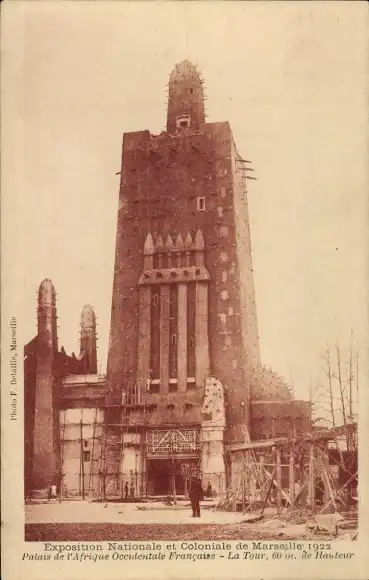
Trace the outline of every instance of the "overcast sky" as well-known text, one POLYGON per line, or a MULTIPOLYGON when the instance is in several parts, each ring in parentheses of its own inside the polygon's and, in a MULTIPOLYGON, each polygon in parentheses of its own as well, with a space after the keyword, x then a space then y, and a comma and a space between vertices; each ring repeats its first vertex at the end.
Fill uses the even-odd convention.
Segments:
POLYGON ((347 348, 352 328, 362 350, 367 337, 367 167, 367 11, 364 3, 326 2, 267 2, 152 2, 14 3, 8 13, 5 60, 7 128, 12 124, 5 151, 6 204, 8 244, 12 229, 18 236, 8 251, 5 266, 14 265, 8 282, 15 292, 16 311, 24 338, 29 341, 36 333, 36 290, 43 277, 52 278, 58 295, 59 343, 69 352, 77 350, 80 310, 88 302, 97 310, 101 370, 106 366, 119 183, 123 132, 148 129, 155 134, 163 130, 166 122, 166 85, 174 64, 186 58, 198 64, 206 84, 208 121, 230 121, 241 156, 252 161, 258 181, 249 182, 250 219, 262 360, 293 382, 297 396, 307 397, 309 381, 318 375, 320 352, 337 341, 347 348))

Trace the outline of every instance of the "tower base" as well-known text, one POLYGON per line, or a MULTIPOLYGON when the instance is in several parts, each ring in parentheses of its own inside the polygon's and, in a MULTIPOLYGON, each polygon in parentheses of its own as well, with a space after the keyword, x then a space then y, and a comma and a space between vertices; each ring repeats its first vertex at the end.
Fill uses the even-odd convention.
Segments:
POLYGON ((218 495, 223 493, 226 488, 226 474, 224 456, 224 435, 225 427, 215 425, 210 421, 206 421, 201 424, 202 430, 202 484, 205 491, 210 483, 212 488, 218 495))

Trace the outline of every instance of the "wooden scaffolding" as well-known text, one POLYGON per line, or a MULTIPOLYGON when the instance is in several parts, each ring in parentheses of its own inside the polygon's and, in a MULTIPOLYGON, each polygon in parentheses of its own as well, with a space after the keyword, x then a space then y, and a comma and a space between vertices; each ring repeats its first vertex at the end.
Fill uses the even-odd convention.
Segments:
POLYGON ((273 505, 279 514, 282 509, 289 510, 304 506, 315 514, 317 510, 317 481, 320 485, 321 504, 318 512, 348 508, 346 490, 358 477, 357 467, 353 470, 348 469, 341 460, 332 458, 329 442, 333 441, 337 447, 337 437, 356 432, 357 426, 353 424, 342 428, 312 433, 292 439, 282 438, 251 442, 247 432, 244 443, 228 445, 227 450, 230 456, 231 466, 231 484, 220 498, 217 505, 218 509, 235 511, 240 509, 244 513, 260 509, 261 515, 266 507, 273 505), (341 484, 332 474, 329 459, 339 470, 345 474, 345 482, 341 484), (288 478, 282 476, 282 468, 287 469, 288 478))

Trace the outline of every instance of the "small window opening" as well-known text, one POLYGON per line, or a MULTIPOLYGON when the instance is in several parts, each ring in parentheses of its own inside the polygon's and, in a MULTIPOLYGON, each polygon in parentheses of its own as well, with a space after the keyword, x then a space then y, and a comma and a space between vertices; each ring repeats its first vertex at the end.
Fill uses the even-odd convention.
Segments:
POLYGON ((190 116, 188 115, 181 115, 183 116, 178 116, 176 119, 176 125, 177 129, 181 128, 185 128, 190 126, 190 116))
POLYGON ((155 294, 154 293, 152 301, 154 306, 157 306, 158 304, 158 296, 159 295, 155 294))
POLYGON ((205 202, 205 197, 198 197, 197 200, 197 210, 200 211, 204 211, 206 207, 205 202))
POLYGON ((194 90, 192 86, 190 89, 190 94, 193 94, 194 90))
POLYGON ((89 462, 91 458, 91 454, 90 451, 84 451, 83 455, 84 461, 85 462, 89 462))
POLYGON ((85 448, 88 447, 88 441, 86 440, 84 440, 84 446, 85 448))
POLYGON ((175 346, 177 343, 177 335, 175 334, 174 333, 171 337, 171 342, 172 346, 175 346))

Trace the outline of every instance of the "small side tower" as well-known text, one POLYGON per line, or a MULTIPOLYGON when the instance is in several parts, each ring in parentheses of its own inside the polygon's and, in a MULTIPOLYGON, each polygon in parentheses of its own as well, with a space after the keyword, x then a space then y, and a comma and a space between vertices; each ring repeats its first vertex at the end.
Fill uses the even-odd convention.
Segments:
POLYGON ((85 305, 82 310, 81 317, 80 344, 80 354, 85 356, 85 374, 97 374, 97 349, 96 326, 96 317, 93 308, 89 305, 85 305))
POLYGON ((37 362, 35 400, 35 413, 33 443, 33 476, 32 486, 34 491, 45 493, 52 484, 58 484, 59 454, 59 428, 58 409, 56 393, 57 386, 55 383, 53 371, 55 356, 57 352, 56 301, 55 289, 51 281, 46 278, 40 285, 38 293, 38 327, 37 350, 37 362))
POLYGON ((170 76, 169 85, 167 123, 167 133, 174 134, 183 129, 188 128, 192 130, 199 130, 201 126, 205 121, 204 98, 202 81, 196 67, 186 60, 175 66, 170 76))

